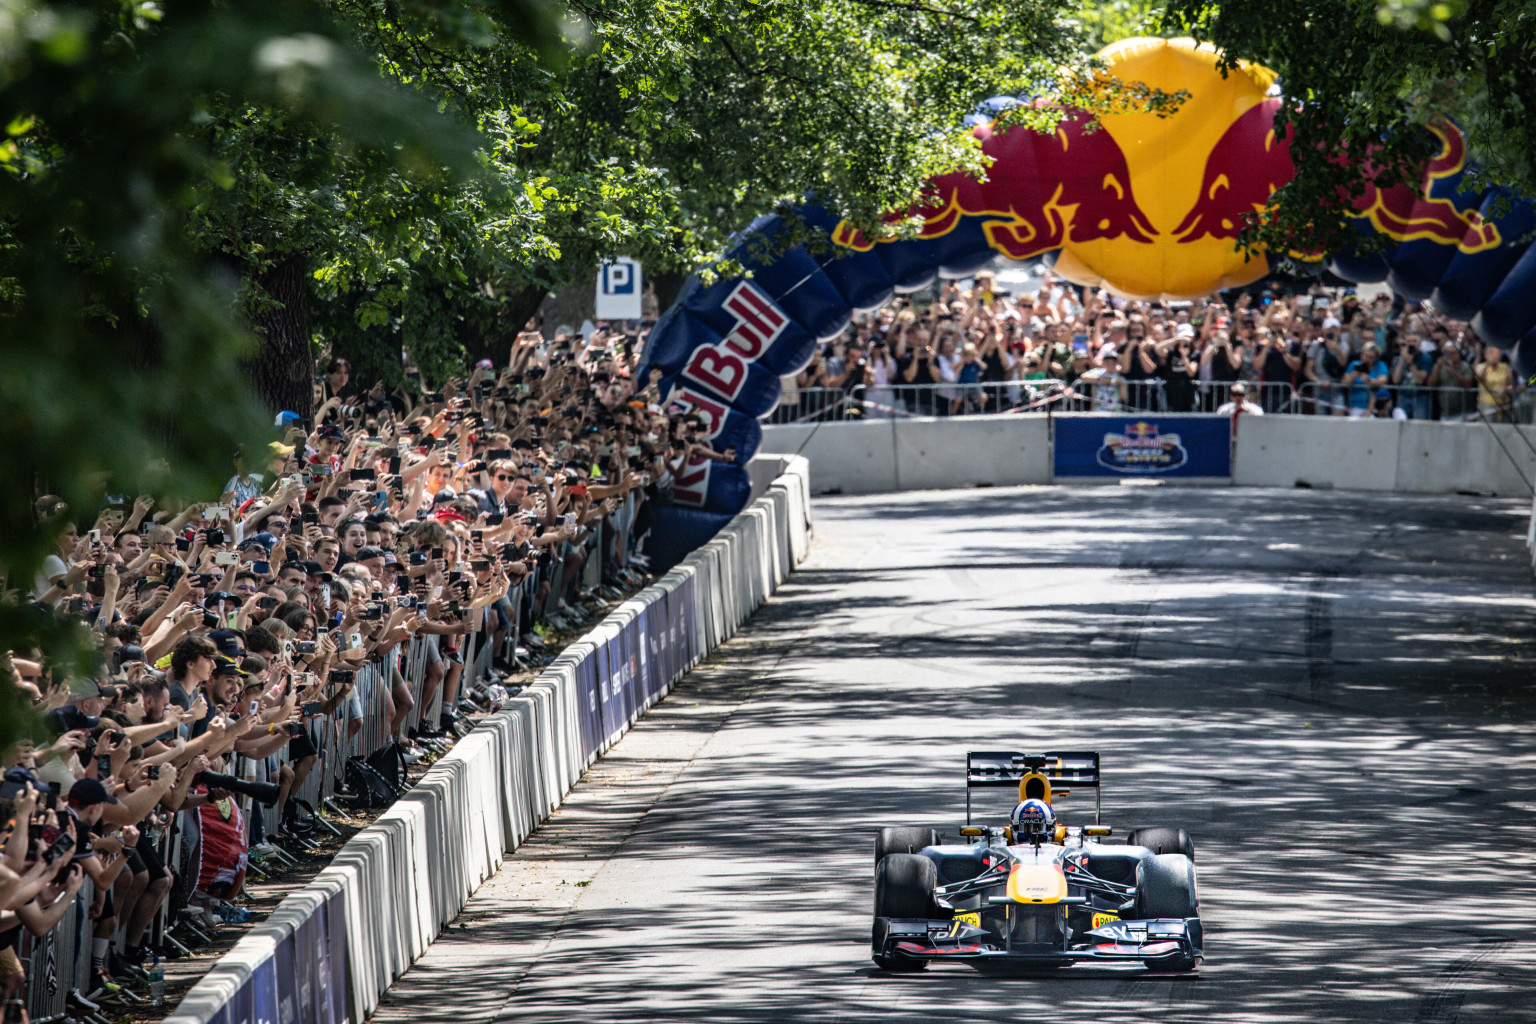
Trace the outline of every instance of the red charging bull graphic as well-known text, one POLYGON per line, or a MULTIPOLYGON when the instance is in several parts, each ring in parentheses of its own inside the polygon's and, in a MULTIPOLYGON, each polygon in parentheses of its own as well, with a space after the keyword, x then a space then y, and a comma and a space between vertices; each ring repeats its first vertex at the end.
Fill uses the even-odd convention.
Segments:
POLYGON ((1402 184, 1383 189, 1370 182, 1376 169, 1368 160, 1363 168, 1366 179, 1366 192, 1354 202, 1354 209, 1379 232, 1399 241, 1427 240, 1446 245, 1456 245, 1462 252, 1473 253, 1495 248, 1503 243, 1498 228, 1485 220, 1476 209, 1461 209, 1452 197, 1457 195, 1456 181, 1465 170, 1466 144, 1462 132, 1453 125, 1444 122, 1429 129, 1440 141, 1440 151, 1425 166, 1417 190, 1402 184))
MULTIPOLYGON (((1070 111, 1052 134, 1017 125, 998 132, 991 123, 972 129, 992 165, 984 182, 958 172, 932 179, 938 197, 931 204, 914 212, 924 217, 918 238, 938 238, 952 232, 965 217, 978 217, 990 246, 1010 258, 1024 260, 1060 248, 1067 243, 1122 237, 1149 244, 1158 233, 1137 203, 1125 157, 1113 137, 1082 111, 1070 111)), ((834 241, 862 251, 871 248, 871 243, 844 221, 833 234, 834 241)))
POLYGON ((1172 232, 1182 243, 1204 238, 1237 239, 1247 216, 1264 211, 1273 193, 1295 176, 1289 153, 1289 128, 1285 138, 1277 137, 1272 120, 1282 100, 1273 97, 1251 107, 1225 130, 1205 162, 1197 202, 1172 232))

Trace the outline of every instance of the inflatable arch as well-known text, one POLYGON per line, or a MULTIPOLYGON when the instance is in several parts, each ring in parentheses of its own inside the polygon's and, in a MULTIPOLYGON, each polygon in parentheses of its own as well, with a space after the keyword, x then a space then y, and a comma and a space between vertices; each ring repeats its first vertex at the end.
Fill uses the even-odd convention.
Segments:
MULTIPOLYGON (((761 216, 740 234, 727 254, 750 272, 705 286, 694 275, 649 336, 640 371, 660 370, 664 405, 697 411, 716 450, 736 446, 736 463, 694 461, 676 480, 675 504, 657 511, 652 561, 667 566, 704 541, 746 504, 751 487, 745 466, 762 440, 759 422, 781 399, 780 377, 802 370, 819 344, 841 333, 853 316, 941 278, 967 277, 1001 255, 1017 260, 1043 258, 1072 282, 1136 298, 1190 298, 1255 282, 1271 272, 1268 258, 1241 254, 1234 245, 1245 213, 1258 210, 1293 174, 1287 139, 1277 136, 1272 121, 1281 101, 1272 71, 1246 63, 1222 78, 1214 51, 1187 39, 1133 39, 1110 45, 1101 54, 1115 75, 1191 96, 1176 113, 1164 119, 1142 112, 1103 116, 1097 125, 1071 111, 1053 135, 1018 127, 994 132, 996 114, 1026 100, 1004 96, 987 100, 966 120, 993 161, 985 183, 960 173, 938 177, 917 238, 870 241, 826 210, 809 203, 794 214, 828 235, 820 255, 800 246, 766 261, 757 255, 785 225, 780 215, 761 216)), ((1469 320, 1482 338, 1509 348, 1519 373, 1536 371, 1536 211, 1502 189, 1459 191, 1467 167, 1465 138, 1453 124, 1435 127, 1441 150, 1427 165, 1418 187, 1371 188, 1355 207, 1354 224, 1363 237, 1384 236, 1397 243, 1367 256, 1345 251, 1325 257, 1321 265, 1349 283, 1385 283, 1407 299, 1427 300, 1454 318, 1469 320)))

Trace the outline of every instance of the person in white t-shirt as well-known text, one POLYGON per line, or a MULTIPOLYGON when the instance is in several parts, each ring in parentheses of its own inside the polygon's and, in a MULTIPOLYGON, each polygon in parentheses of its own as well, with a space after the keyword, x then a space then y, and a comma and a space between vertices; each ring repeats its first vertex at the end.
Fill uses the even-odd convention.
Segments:
POLYGON ((1239 413, 1247 415, 1263 416, 1263 409, 1257 404, 1248 400, 1246 385, 1240 381, 1233 384, 1230 389, 1230 400, 1217 407, 1215 411, 1216 415, 1233 415, 1239 413))

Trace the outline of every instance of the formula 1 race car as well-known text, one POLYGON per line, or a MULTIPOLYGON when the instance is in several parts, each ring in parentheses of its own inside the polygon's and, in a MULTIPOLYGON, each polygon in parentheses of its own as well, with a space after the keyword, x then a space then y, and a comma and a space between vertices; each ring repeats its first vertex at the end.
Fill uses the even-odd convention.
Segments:
POLYGON ((1042 970, 1077 964, 1140 964, 1157 971, 1190 971, 1203 959, 1203 936, 1198 911, 1193 843, 1182 828, 1133 829, 1124 845, 1099 842, 1113 833, 1099 822, 1099 754, 1083 752, 1018 753, 1009 751, 968 753, 966 823, 955 842, 926 827, 883 827, 875 843, 876 874, 872 955, 880 969, 897 972, 921 970, 934 961, 962 961, 981 970, 1042 970), (1019 800, 1006 825, 974 825, 971 820, 971 789, 1016 786, 1019 800), (1072 788, 1095 789, 1095 825, 1073 826, 1058 823, 1052 803, 1072 788))

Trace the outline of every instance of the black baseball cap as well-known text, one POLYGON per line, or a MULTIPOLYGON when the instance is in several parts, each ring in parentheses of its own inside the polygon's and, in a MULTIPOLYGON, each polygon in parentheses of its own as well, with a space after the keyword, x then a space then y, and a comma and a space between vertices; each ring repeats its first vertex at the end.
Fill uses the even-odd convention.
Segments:
POLYGON ((99 780, 92 778, 84 778, 76 781, 69 791, 68 798, 69 802, 78 806, 89 806, 102 803, 117 804, 118 800, 107 791, 99 780))
POLYGON ((243 678, 249 674, 243 670, 238 662, 227 656, 221 654, 214 657, 214 667, 212 675, 234 675, 243 678))

